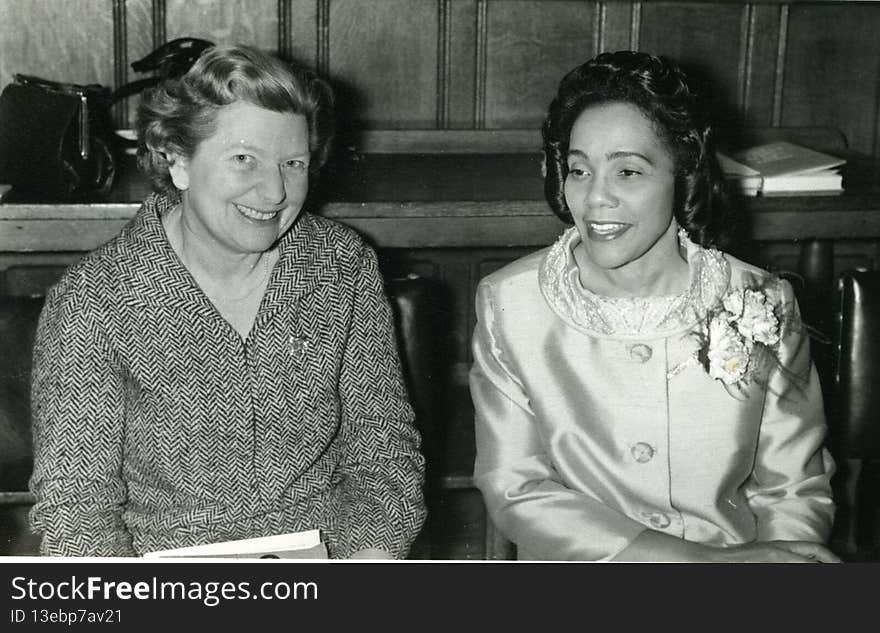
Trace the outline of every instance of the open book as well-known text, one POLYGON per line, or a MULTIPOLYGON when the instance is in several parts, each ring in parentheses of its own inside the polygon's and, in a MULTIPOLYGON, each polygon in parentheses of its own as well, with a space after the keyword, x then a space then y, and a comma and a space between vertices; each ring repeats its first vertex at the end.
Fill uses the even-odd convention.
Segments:
POLYGON ((745 149, 730 155, 719 152, 718 159, 725 177, 735 192, 745 195, 756 195, 760 193, 827 192, 837 192, 842 190, 842 177, 839 168, 846 163, 845 159, 827 154, 793 143, 779 141, 745 149))
POLYGON ((268 559, 275 558, 324 559, 328 558, 326 546, 322 541, 319 529, 271 536, 222 542, 210 544, 144 553, 143 558, 264 558, 268 559))

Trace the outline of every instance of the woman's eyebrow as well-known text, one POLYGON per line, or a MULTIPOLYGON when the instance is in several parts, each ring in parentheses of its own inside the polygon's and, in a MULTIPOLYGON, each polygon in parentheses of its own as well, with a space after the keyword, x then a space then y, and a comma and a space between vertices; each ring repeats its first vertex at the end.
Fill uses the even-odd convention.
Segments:
MULTIPOLYGON (((233 144, 227 147, 225 150, 234 154, 237 153, 247 152, 259 155, 265 154, 265 150, 259 146, 244 142, 233 144)), ((283 156, 284 160, 294 159, 298 159, 306 157, 310 157, 310 151, 306 149, 302 151, 293 151, 290 153, 283 156)))
MULTIPOLYGON (((636 157, 652 165, 654 164, 649 158, 640 152, 624 150, 616 150, 605 155, 606 160, 613 160, 623 158, 636 157)), ((588 160, 587 154, 581 150, 577 149, 570 149, 568 152, 568 157, 574 157, 588 160)))
POLYGON ((638 158, 648 163, 653 165, 653 162, 645 155, 639 152, 623 150, 619 150, 606 154, 606 159, 611 160, 621 158, 628 158, 633 157, 638 158))
POLYGON ((260 151, 259 148, 247 142, 243 141, 231 143, 226 146, 225 151, 232 152, 239 152, 245 151, 254 153, 260 151))

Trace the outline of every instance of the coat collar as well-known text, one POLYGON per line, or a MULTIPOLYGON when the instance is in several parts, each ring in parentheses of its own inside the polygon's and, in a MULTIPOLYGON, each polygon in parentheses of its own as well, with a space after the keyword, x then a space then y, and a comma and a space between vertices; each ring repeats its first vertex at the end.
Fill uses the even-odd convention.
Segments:
MULTIPOLYGON (((161 218, 179 202, 179 197, 167 194, 153 193, 145 200, 138 213, 123 230, 118 239, 121 290, 127 303, 193 310, 214 314, 216 310, 179 259, 168 241, 161 218)), ((280 257, 273 270, 257 318, 258 322, 290 303, 313 292, 322 284, 337 279, 337 253, 326 232, 320 230, 319 222, 311 213, 303 212, 294 225, 282 238, 279 244, 280 257)))

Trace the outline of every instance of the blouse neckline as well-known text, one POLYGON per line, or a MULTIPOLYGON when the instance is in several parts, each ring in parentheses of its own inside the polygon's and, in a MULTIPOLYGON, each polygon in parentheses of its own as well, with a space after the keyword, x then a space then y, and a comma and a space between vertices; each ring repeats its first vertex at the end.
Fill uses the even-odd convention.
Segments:
POLYGON ((679 230, 679 243, 685 250, 689 271, 688 289, 682 294, 644 297, 610 297, 593 293, 582 285, 573 250, 580 242, 580 236, 575 226, 565 231, 545 255, 539 267, 539 286, 550 308, 562 319, 574 328, 593 335, 620 336, 667 335, 692 328, 727 289, 730 277, 730 265, 720 251, 704 248, 692 242, 683 230, 679 230))

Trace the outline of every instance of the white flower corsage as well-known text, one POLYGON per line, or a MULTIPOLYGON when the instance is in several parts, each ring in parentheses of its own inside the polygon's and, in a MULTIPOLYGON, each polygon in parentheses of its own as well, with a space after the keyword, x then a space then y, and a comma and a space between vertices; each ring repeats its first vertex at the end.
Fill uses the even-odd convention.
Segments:
POLYGON ((726 386, 745 386, 757 372, 760 357, 778 360, 777 355, 782 319, 781 308, 764 285, 755 287, 733 288, 725 294, 715 308, 708 310, 699 335, 702 344, 695 353, 696 359, 713 379, 719 380, 726 386))

